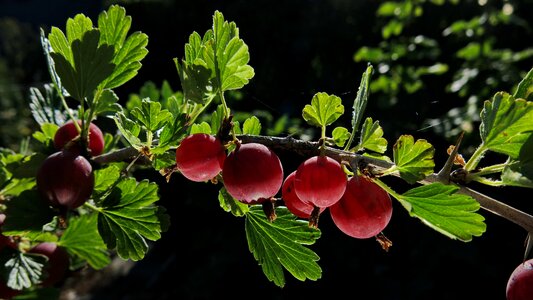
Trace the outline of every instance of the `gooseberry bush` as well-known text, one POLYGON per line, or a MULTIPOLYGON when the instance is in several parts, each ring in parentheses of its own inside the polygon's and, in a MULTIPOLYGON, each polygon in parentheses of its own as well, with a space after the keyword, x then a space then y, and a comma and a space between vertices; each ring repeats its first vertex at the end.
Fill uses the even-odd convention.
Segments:
MULTIPOLYGON (((150 241, 158 241, 170 225, 170 217, 159 203, 159 188, 156 183, 134 178, 133 172, 137 166, 148 168, 169 180, 174 176, 183 176, 190 181, 219 186, 218 203, 223 210, 243 220, 248 246, 268 280, 281 287, 285 285, 287 273, 302 281, 321 279, 322 273, 318 255, 310 248, 321 235, 319 217, 327 212, 340 231, 356 239, 375 238, 386 251, 393 244, 384 234, 392 215, 392 201, 398 201, 408 214, 436 231, 454 240, 468 242, 486 232, 484 218, 478 211, 483 208, 521 226, 532 239, 533 221, 532 216, 469 188, 471 182, 499 186, 533 187, 533 102, 533 69, 525 76, 514 93, 499 91, 481 109, 480 145, 467 160, 460 153, 461 135, 449 150, 448 160, 439 171, 435 171, 434 148, 429 141, 409 135, 400 135, 390 149, 379 121, 364 116, 373 68, 370 64, 362 74, 356 98, 350 102, 351 128, 331 127, 346 111, 341 97, 322 92, 316 93, 302 109, 302 118, 321 135, 315 139, 261 135, 263 128, 258 118, 253 116, 239 122, 234 119, 227 93, 244 87, 254 76, 254 70, 249 64, 250 54, 236 24, 225 20, 221 11, 214 12, 212 28, 202 34, 192 32, 181 58, 174 59, 182 90, 174 92, 168 85, 158 98, 131 98, 124 104, 113 90, 135 77, 148 50, 148 36, 141 32, 130 33, 132 19, 121 6, 113 5, 94 21, 80 13, 67 21, 64 29, 53 27, 48 34, 41 30, 41 42, 48 64, 51 82, 42 89, 31 88, 29 105, 40 130, 32 134, 32 142, 16 152, 7 148, 0 151, 1 247, 0 297, 9 298, 22 294, 38 297, 45 291, 52 294, 70 272, 87 266, 99 270, 109 265, 113 254, 125 260, 139 261, 145 257, 150 241), (278 151, 292 152, 302 158, 297 169, 286 169, 278 151), (407 190, 400 194, 381 180, 388 175, 402 178, 407 190), (112 119, 117 131, 103 132, 94 124, 103 119, 112 119), (502 163, 483 165, 483 157, 490 152, 502 155, 502 163)), ((526 258, 532 244, 528 244, 525 253, 526 258)))

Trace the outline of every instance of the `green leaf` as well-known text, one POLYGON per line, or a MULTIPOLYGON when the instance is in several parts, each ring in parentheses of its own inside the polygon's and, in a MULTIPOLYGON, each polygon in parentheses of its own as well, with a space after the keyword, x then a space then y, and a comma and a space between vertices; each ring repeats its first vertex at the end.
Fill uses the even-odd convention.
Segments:
POLYGON ((425 224, 437 231, 451 238, 467 242, 472 240, 472 236, 480 236, 486 229, 483 216, 479 214, 475 213, 480 207, 479 203, 469 196, 455 193, 459 188, 455 186, 438 183, 434 183, 429 185, 417 187, 410 190, 401 195, 398 199, 401 203, 408 211, 411 216, 419 218, 425 224))
POLYGON ((338 147, 343 147, 348 139, 350 138, 350 134, 348 130, 344 127, 336 127, 332 132, 332 136, 335 143, 338 147))
POLYGON ((132 116, 133 116, 148 130, 154 132, 160 129, 168 122, 172 119, 172 114, 167 110, 161 108, 161 103, 159 102, 152 101, 148 98, 143 99, 140 107, 135 107, 131 112, 132 116))
POLYGON ((20 178, 22 179, 11 178, 11 181, 0 190, 0 196, 4 197, 7 196, 19 196, 21 193, 34 187, 36 183, 34 178, 20 178))
POLYGON ((517 158, 523 145, 531 135, 533 131, 533 102, 529 102, 522 99, 516 99, 508 93, 500 92, 493 97, 492 101, 485 101, 481 116, 480 132, 484 147, 496 152, 508 155, 512 158, 517 158))
POLYGON ((264 273, 269 280, 274 282, 278 286, 283 287, 285 284, 285 278, 283 268, 290 272, 294 277, 302 281, 307 279, 316 280, 321 277, 321 269, 317 262, 319 258, 317 254, 303 245, 312 245, 320 236, 320 231, 314 228, 310 228, 307 221, 300 220, 296 220, 294 215, 288 211, 285 207, 276 207, 277 219, 273 222, 269 222, 260 206, 252 206, 246 216, 245 228, 249 249, 253 254, 255 258, 261 266, 264 273))
POLYGON ((137 75, 138 71, 142 66, 140 61, 147 55, 148 51, 146 47, 148 43, 148 37, 146 34, 139 32, 135 32, 130 35, 115 55, 112 62, 116 65, 113 72, 103 84, 103 87, 108 88, 115 88, 122 85, 137 75))
POLYGON ((159 142, 157 146, 152 149, 152 153, 157 154, 162 153, 166 151, 172 146, 178 145, 178 141, 185 135, 188 128, 187 124, 189 120, 187 114, 179 114, 174 121, 166 124, 160 134, 159 138, 159 142))
POLYGON ((191 126, 190 134, 201 133, 210 134, 212 133, 211 126, 205 121, 197 125, 196 123, 191 126))
POLYGON ((5 221, 2 227, 2 233, 7 236, 13 236, 13 235, 26 237, 33 241, 43 233, 43 226, 52 221, 52 220, 55 215, 54 211, 42 200, 36 190, 28 190, 23 192, 17 197, 14 198, 7 202, 6 217, 5 221))
POLYGON ((112 186, 119 180, 121 174, 121 170, 118 166, 114 165, 110 165, 104 168, 99 169, 94 172, 95 181, 94 188, 95 193, 101 193, 106 191, 112 186))
POLYGON ((204 56, 209 65, 213 66, 218 80, 219 88, 223 91, 232 90, 241 88, 248 83, 250 79, 254 76, 254 69, 248 64, 250 57, 248 47, 243 40, 239 38, 239 30, 234 22, 226 22, 221 12, 215 11, 213 18, 213 43, 208 45, 206 49, 207 54, 204 56))
POLYGON ((125 83, 136 75, 141 67, 140 61, 147 55, 148 51, 146 47, 148 43, 148 36, 140 32, 135 32, 128 37, 126 37, 131 26, 131 16, 127 16, 124 8, 117 5, 112 5, 107 11, 103 11, 99 16, 98 21, 98 26, 101 33, 100 44, 106 44, 114 47, 114 53, 113 62, 116 66, 113 72, 102 84, 102 88, 115 88, 125 83))
POLYGON ((218 197, 220 205, 226 212, 231 212, 234 216, 241 217, 245 215, 249 210, 249 205, 243 203, 233 198, 227 191, 223 186, 219 192, 218 197))
POLYGON ((415 142, 413 136, 409 135, 401 135, 393 147, 393 158, 396 165, 395 168, 400 172, 400 176, 409 183, 412 184, 428 175, 432 173, 435 165, 433 160, 434 150, 433 146, 426 141, 427 140, 420 139, 415 142))
POLYGON ((370 64, 362 75, 361 80, 356 97, 353 104, 352 119, 351 123, 352 127, 352 132, 350 140, 344 149, 346 150, 350 148, 355 134, 359 129, 359 125, 362 119, 368 100, 370 79, 373 72, 373 68, 370 64))
POLYGON ((243 124, 242 130, 243 134, 252 135, 259 135, 261 132, 261 128, 262 128, 261 124, 259 120, 256 116, 252 116, 252 117, 246 119, 243 124))
POLYGON ((341 103, 341 98, 334 95, 329 95, 326 93, 318 93, 313 96, 312 100, 311 105, 306 105, 303 110, 303 117, 307 122, 308 124, 313 125, 319 127, 324 127, 331 124, 339 118, 344 112, 344 107, 341 103))
POLYGON ((137 261, 143 258, 149 248, 146 239, 154 241, 159 239, 165 227, 161 219, 165 217, 153 203, 159 200, 157 184, 151 183, 146 180, 137 183, 134 178, 128 178, 115 186, 110 194, 101 204, 99 208, 98 221, 98 230, 109 250, 116 248, 119 256, 124 259, 130 259, 137 261))
POLYGON ((533 136, 529 136, 531 137, 526 141, 522 147, 517 160, 512 160, 507 164, 502 173, 501 180, 504 185, 516 186, 533 188, 533 136))
POLYGON ((88 262, 91 267, 97 270, 106 267, 110 262, 110 257, 106 250, 106 247, 101 237, 98 232, 97 223, 97 214, 88 214, 78 217, 73 217, 69 219, 69 224, 58 243, 58 245, 65 247, 69 254, 74 255, 88 262))
POLYGON ((124 137, 130 144, 133 147, 139 151, 144 145, 138 137, 141 129, 139 125, 135 122, 126 117, 123 112, 118 112, 114 118, 116 124, 119 130, 124 137))
POLYGON ((533 67, 522 80, 518 85, 517 89, 513 96, 517 99, 520 98, 527 100, 533 100, 533 99, 529 99, 533 93, 533 67))
POLYGON ((59 126, 55 124, 46 123, 42 123, 41 126, 41 131, 35 131, 32 135, 35 139, 45 145, 49 145, 54 142, 53 141, 55 136, 56 131, 58 130, 59 126))
POLYGON ((184 59, 180 65, 179 60, 175 58, 174 61, 177 69, 184 95, 186 100, 198 103, 206 103, 215 97, 215 93, 213 92, 212 71, 203 64, 195 64, 189 63, 184 59))
POLYGON ((6 285, 11 288, 17 290, 28 288, 39 283, 43 274, 43 269, 46 261, 45 257, 38 255, 29 255, 18 251, 13 257, 6 262, 5 266, 9 271, 9 273, 6 285))
POLYGON ((93 115, 111 115, 121 111, 121 107, 119 103, 118 104, 119 99, 115 92, 109 89, 104 89, 102 92, 100 97, 96 103, 93 109, 93 115))
POLYGON ((87 99, 91 104, 92 98, 92 94, 96 87, 113 72, 115 65, 111 62, 113 57, 113 47, 106 45, 98 45, 100 33, 97 29, 93 29, 84 33, 81 40, 77 39, 72 42, 71 47, 73 58, 72 62, 62 54, 56 52, 50 53, 55 63, 56 70, 61 79, 62 83, 71 96, 81 102, 87 99))
POLYGON ((379 124, 379 121, 373 122, 372 118, 368 117, 365 121, 362 127, 360 139, 360 147, 379 153, 383 154, 387 150, 387 146, 388 142, 383 136, 383 130, 379 124))
POLYGON ((55 91, 51 84, 45 84, 44 86, 45 92, 44 97, 40 90, 34 87, 30 87, 30 107, 33 117, 39 125, 47 123, 55 124, 60 125, 64 123, 67 118, 67 114, 62 105, 61 100, 55 91))
POLYGON ((218 104, 216 111, 213 112, 211 116, 211 127, 212 133, 217 134, 222 124, 225 117, 225 112, 226 110, 222 104, 220 104, 219 106, 218 104))

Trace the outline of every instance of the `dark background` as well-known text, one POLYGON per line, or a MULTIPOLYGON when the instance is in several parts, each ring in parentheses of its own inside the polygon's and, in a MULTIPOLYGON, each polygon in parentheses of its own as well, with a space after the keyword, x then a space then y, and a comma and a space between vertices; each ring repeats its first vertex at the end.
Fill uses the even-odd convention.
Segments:
MULTIPOLYGON (((281 289, 267 280, 248 249, 244 229, 244 220, 223 211, 218 204, 218 186, 188 182, 177 174, 167 183, 155 171, 138 171, 138 178, 148 178, 160 184, 161 205, 167 208, 171 217, 171 228, 152 247, 145 259, 137 263, 128 274, 91 291, 86 299, 208 299, 225 297, 263 299, 337 298, 341 296, 356 299, 504 299, 508 276, 522 259, 526 232, 518 226, 486 211, 479 211, 486 218, 487 232, 468 243, 452 240, 434 231, 409 215, 398 202, 393 201, 394 213, 391 222, 384 232, 394 244, 387 253, 373 239, 359 240, 348 237, 337 229, 326 211, 320 219, 321 238, 311 247, 320 257, 319 263, 323 270, 322 278, 317 281, 300 282, 287 273, 287 285, 281 289)), ((320 1, 129 1, 119 2, 133 18, 132 31, 140 30, 149 36, 148 53, 138 76, 116 90, 122 102, 149 79, 159 86, 166 79, 176 91, 181 88, 172 58, 183 56, 183 48, 193 30, 203 34, 211 25, 213 12, 218 8, 227 20, 235 21, 251 55, 250 63, 256 75, 242 91, 242 100, 230 104, 235 110, 268 112, 274 120, 283 115, 299 117, 303 106, 309 103, 314 93, 321 91, 341 96, 347 111, 341 121, 349 128, 350 108, 367 62, 353 60, 354 53, 363 46, 378 47, 382 41, 381 28, 386 22, 375 14, 382 1, 356 1, 342 0, 320 1)), ((469 98, 450 91, 449 86, 457 71, 465 66, 455 53, 469 41, 448 39, 441 33, 455 20, 468 20, 510 2, 514 8, 513 15, 522 20, 533 20, 532 1, 490 1, 482 7, 477 1, 464 1, 457 5, 424 5, 424 16, 402 33, 406 36, 426 35, 435 38, 441 46, 438 59, 449 64, 449 71, 437 77, 423 78, 423 88, 415 93, 401 91, 394 94, 380 91, 371 94, 366 114, 380 121, 390 145, 401 134, 412 134, 417 138, 425 138, 435 146, 437 169, 446 158, 445 150, 454 139, 431 129, 422 130, 427 119, 443 117, 451 108, 464 106, 469 98)), ((47 33, 52 25, 63 29, 67 18, 81 12, 95 21, 99 12, 111 3, 103 1, 0 1, 0 62, 1 146, 16 148, 21 135, 28 136, 35 126, 27 109, 29 87, 41 85, 49 80, 39 41, 38 28, 42 27, 47 33)), ((517 51, 533 46, 532 23, 527 21, 519 26, 514 23, 489 28, 497 46, 517 51)), ((497 90, 511 91, 520 78, 533 64, 531 58, 484 71, 498 79, 497 90)), ((530 199, 524 199, 520 189, 479 187, 480 191, 531 213, 530 199)), ((279 152, 287 175, 303 158, 279 152)), ((481 80, 469 82, 470 92, 484 100, 487 83, 481 80)), ((480 141, 475 129, 466 139, 465 152, 480 141)), ((406 187, 397 180, 391 179, 386 182, 400 191, 406 187)), ((414 64, 412 61, 397 61, 390 65, 414 64)), ((480 64, 490 64, 491 58, 481 58, 480 64)), ((432 64, 427 58, 417 64, 432 64)))

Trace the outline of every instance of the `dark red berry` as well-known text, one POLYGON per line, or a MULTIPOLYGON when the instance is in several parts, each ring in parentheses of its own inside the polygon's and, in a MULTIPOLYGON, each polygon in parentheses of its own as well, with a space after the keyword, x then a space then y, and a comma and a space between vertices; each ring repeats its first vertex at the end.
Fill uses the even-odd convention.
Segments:
POLYGON ((60 151, 51 155, 44 161, 39 170, 37 176, 37 187, 42 196, 51 206, 60 207, 64 207, 72 209, 79 207, 91 196, 94 186, 94 177, 91 164, 83 157, 72 151, 60 151))

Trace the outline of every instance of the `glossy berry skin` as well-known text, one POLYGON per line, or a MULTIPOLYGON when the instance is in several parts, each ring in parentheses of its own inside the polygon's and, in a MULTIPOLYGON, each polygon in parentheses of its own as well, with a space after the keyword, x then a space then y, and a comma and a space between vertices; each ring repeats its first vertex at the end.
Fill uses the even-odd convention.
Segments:
POLYGON ((225 149, 220 140, 213 136, 202 133, 197 133, 184 138, 176 150, 176 165, 179 171, 189 180, 197 182, 202 182, 210 180, 220 173, 226 157, 225 149))
POLYGON ((87 159, 73 151, 64 150, 55 153, 49 156, 43 163, 39 169, 36 179, 37 187, 43 198, 52 206, 57 207, 64 207, 72 209, 79 207, 91 196, 94 186, 94 175, 92 171, 92 167, 87 159))
MULTIPOLYGON (((57 131, 54 137, 54 145, 57 150, 62 150, 65 145, 73 139, 77 137, 79 134, 72 120, 70 120, 61 126, 57 131)), ((105 143, 104 140, 103 134, 99 127, 92 123, 89 126, 89 142, 88 146, 90 150, 90 154, 94 157, 103 153, 105 143)), ((81 120, 77 123, 81 124, 81 120)))
POLYGON ((341 198, 346 188, 347 178, 340 164, 332 158, 325 156, 316 156, 308 159, 301 164, 296 171, 294 182, 294 189, 296 194, 302 201, 307 202, 317 207, 323 208, 331 206, 341 198))
POLYGON ((48 257, 48 261, 45 268, 46 276, 40 284, 44 287, 48 287, 53 285, 61 281, 64 277, 69 266, 69 258, 68 254, 65 249, 59 246, 55 243, 49 242, 43 242, 30 249, 28 252, 35 254, 40 254, 48 257))
POLYGON ((225 187, 229 194, 239 201, 249 204, 256 203, 260 203, 276 195, 281 187, 283 180, 283 169, 280 161, 277 155, 264 145, 256 143, 241 144, 237 149, 230 153, 225 160, 222 173, 225 187))
POLYGON ((512 273, 508 281, 506 289, 506 300, 528 300, 533 299, 533 258, 518 265, 512 273))
POLYGON ((352 237, 362 239, 373 237, 381 232, 388 224, 392 215, 392 205, 390 197, 387 192, 367 178, 354 176, 348 181, 347 188, 342 198, 335 204, 329 208, 331 216, 334 222, 339 229, 346 234, 352 237))
MULTIPOLYGON (((282 198, 288 210, 298 217, 306 219, 309 219, 314 207, 313 205, 307 202, 302 201, 296 194, 294 190, 294 181, 296 170, 287 176, 282 186, 282 198)), ((320 208, 320 214, 326 209, 324 208, 320 208)))

